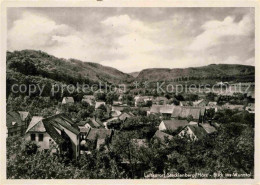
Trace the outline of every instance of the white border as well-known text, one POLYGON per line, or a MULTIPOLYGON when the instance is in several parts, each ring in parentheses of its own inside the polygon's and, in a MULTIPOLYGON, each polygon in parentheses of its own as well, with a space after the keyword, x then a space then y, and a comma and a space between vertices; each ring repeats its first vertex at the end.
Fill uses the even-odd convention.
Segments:
POLYGON ((260 42, 259 37, 259 28, 260 18, 259 20, 260 1, 244 0, 229 0, 221 1, 205 0, 201 1, 197 0, 196 1, 184 0, 149 0, 145 1, 141 0, 140 1, 134 0, 119 0, 121 1, 109 0, 98 1, 90 0, 80 1, 76 0, 58 1, 48 1, 50 0, 40 1, 33 0, 27 1, 5 1, 1 0, 1 7, 1 61, 0 74, 1 79, 0 84, 1 91, 0 102, 0 116, 2 118, 0 141, 1 145, 0 154, 1 163, 0 178, 0 184, 75 184, 141 184, 217 184, 260 184, 260 157, 260 151, 259 144, 260 138, 259 133, 260 125, 258 125, 257 120, 260 120, 260 116, 258 113, 260 108, 258 104, 260 79, 259 72, 260 72, 259 49, 260 42), (6 9, 9 7, 255 7, 255 59, 256 79, 255 83, 256 111, 255 118, 256 122, 255 127, 255 175, 254 179, 237 179, 217 180, 213 179, 207 180, 190 179, 184 180, 169 179, 165 180, 158 179, 152 180, 92 180, 57 180, 59 179, 51 180, 10 180, 6 179, 6 147, 5 143, 6 139, 5 127, 6 117, 6 64, 5 60, 6 56, 6 37, 7 28, 6 9))

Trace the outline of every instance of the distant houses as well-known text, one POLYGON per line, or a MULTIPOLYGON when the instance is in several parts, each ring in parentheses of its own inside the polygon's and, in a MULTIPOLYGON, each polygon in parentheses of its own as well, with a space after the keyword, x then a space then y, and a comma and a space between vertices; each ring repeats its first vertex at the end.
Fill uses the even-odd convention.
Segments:
POLYGON ((151 109, 146 113, 151 114, 161 114, 164 120, 165 119, 191 119, 198 122, 202 122, 204 120, 204 116, 206 111, 206 108, 204 107, 200 107, 184 106, 166 105, 152 105, 151 109))

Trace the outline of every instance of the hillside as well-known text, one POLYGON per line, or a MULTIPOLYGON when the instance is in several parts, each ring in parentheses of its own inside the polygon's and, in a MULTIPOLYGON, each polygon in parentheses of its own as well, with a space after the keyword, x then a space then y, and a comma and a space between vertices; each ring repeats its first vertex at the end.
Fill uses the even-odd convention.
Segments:
POLYGON ((66 59, 57 58, 42 51, 28 50, 21 51, 7 52, 7 70, 13 70, 21 73, 25 75, 30 75, 46 77, 54 80, 69 83, 72 79, 81 81, 81 79, 94 82, 99 82, 99 81, 111 83, 115 84, 128 81, 132 79, 132 76, 124 73, 118 70, 113 68, 100 65, 100 64, 88 62, 83 62, 79 60, 71 59, 66 60, 66 59), (28 65, 32 68, 33 71, 22 69, 24 65, 27 65, 26 68, 28 69, 28 65))
POLYGON ((212 64, 210 65, 201 67, 179 68, 172 69, 166 68, 154 68, 142 70, 136 78, 139 81, 163 81, 161 80, 170 81, 177 80, 183 78, 185 78, 189 80, 208 79, 221 79, 229 81, 232 80, 238 79, 245 78, 250 81, 254 81, 255 71, 255 67, 253 66, 240 65, 234 64, 235 65, 229 64, 212 64))
POLYGON ((135 78, 139 75, 140 72, 133 72, 128 74, 135 78))

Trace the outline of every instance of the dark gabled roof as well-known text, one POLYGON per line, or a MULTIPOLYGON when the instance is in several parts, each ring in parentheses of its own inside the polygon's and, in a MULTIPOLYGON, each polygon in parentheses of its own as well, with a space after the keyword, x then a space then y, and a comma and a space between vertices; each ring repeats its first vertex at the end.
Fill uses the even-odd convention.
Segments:
POLYGON ((77 126, 84 126, 89 122, 87 121, 81 121, 77 123, 77 126))
POLYGON ((189 127, 197 138, 200 139, 201 139, 207 135, 207 133, 203 127, 196 125, 189 125, 186 127, 189 127))
POLYGON ((55 128, 54 125, 49 122, 43 122, 45 128, 47 132, 50 136, 57 144, 61 144, 64 140, 62 137, 55 128))
POLYGON ((112 106, 112 111, 122 111, 124 109, 128 107, 129 106, 125 106, 121 105, 123 106, 112 106))
POLYGON ((181 106, 176 106, 173 111, 172 116, 173 117, 187 118, 188 116, 192 116, 194 120, 195 119, 199 119, 202 114, 202 111, 204 115, 205 111, 205 108, 195 107, 183 106, 179 107, 181 106))
POLYGON ((103 123, 99 120, 94 118, 91 118, 89 122, 88 122, 91 127, 96 128, 104 127, 103 123))
POLYGON ((59 115, 55 115, 42 120, 44 122, 51 122, 59 124, 61 126, 62 126, 67 129, 73 133, 77 135, 79 134, 79 130, 76 128, 73 127, 75 126, 74 122, 63 114, 57 114, 59 115))
POLYGON ((162 121, 164 124, 167 130, 175 131, 176 130, 180 127, 183 127, 189 124, 187 120, 179 120, 176 119, 172 120, 164 120, 162 121))
POLYGON ((16 111, 9 111, 11 112, 7 112, 6 119, 6 127, 9 128, 20 126, 24 125, 24 123, 23 123, 19 113, 16 111))
POLYGON ((108 129, 101 129, 91 128, 86 138, 88 140, 103 139, 107 138, 108 137, 109 139, 112 135, 112 130, 108 129))
POLYGON ((217 131, 214 126, 209 125, 211 124, 205 123, 203 124, 201 124, 201 125, 208 134, 209 134, 213 133, 217 131))
POLYGON ((163 142, 164 142, 166 137, 167 138, 170 140, 174 137, 170 135, 163 132, 159 130, 157 130, 154 135, 153 137, 158 139, 162 141, 163 142))

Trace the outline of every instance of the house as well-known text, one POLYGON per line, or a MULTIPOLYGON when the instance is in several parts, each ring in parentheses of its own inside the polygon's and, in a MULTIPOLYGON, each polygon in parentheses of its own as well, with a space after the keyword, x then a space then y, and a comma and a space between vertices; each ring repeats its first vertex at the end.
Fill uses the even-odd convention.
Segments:
POLYGON ((157 114, 159 113, 163 115, 171 115, 175 107, 175 105, 159 105, 153 104, 151 108, 149 109, 151 110, 146 112, 149 114, 157 114))
POLYGON ((198 125, 188 125, 186 126, 179 132, 178 136, 182 137, 186 136, 190 139, 188 140, 195 141, 201 139, 207 135, 207 133, 204 128, 198 125))
POLYGON ((147 112, 148 116, 150 114, 159 114, 161 109, 162 106, 163 108, 163 105, 156 105, 154 103, 150 109, 151 110, 147 112))
POLYGON ((106 140, 110 142, 113 134, 113 131, 108 129, 102 129, 90 128, 88 132, 83 134, 85 135, 84 136, 80 143, 81 145, 81 149, 84 150, 89 150, 87 151, 94 149, 99 149, 101 145, 105 144, 106 140))
POLYGON ((207 106, 206 107, 207 111, 209 109, 214 109, 216 113, 219 109, 219 105, 218 107, 217 102, 209 102, 207 106))
POLYGON ((163 105, 167 104, 168 100, 166 97, 156 97, 153 101, 153 103, 159 105, 163 105))
POLYGON ((94 95, 85 95, 84 94, 83 99, 87 99, 95 101, 95 99, 94 95))
POLYGON ((169 134, 167 134, 159 130, 157 130, 154 135, 153 138, 156 139, 160 140, 162 143, 165 143, 167 137, 168 141, 169 140, 173 139, 173 136, 169 134))
POLYGON ((108 128, 107 124, 115 120, 118 120, 118 117, 114 117, 112 118, 111 118, 105 121, 103 124, 106 129, 108 129, 108 128))
POLYGON ((111 104, 116 105, 122 105, 124 103, 121 101, 113 101, 113 103, 111 104))
POLYGON ((159 128, 160 131, 166 131, 164 130, 172 131, 172 132, 177 130, 178 129, 183 127, 189 124, 188 121, 184 120, 179 120, 176 119, 172 120, 164 120, 160 123, 159 128))
POLYGON ((244 105, 235 105, 228 103, 224 104, 222 107, 225 109, 237 110, 242 111, 244 110, 244 105))
POLYGON ((120 120, 124 122, 125 121, 129 118, 133 117, 134 115, 131 113, 123 113, 117 118, 120 120))
POLYGON ((26 131, 25 136, 25 140, 32 141, 34 141, 41 147, 38 149, 42 150, 51 148, 50 147, 50 143, 49 143, 51 139, 50 135, 48 134, 44 125, 42 121, 43 119, 43 117, 39 116, 33 116, 31 121, 26 131))
POLYGON ((191 106, 193 104, 191 102, 187 101, 180 101, 180 106, 191 106))
POLYGON ((170 119, 172 114, 175 107, 175 105, 164 105, 160 107, 160 112, 163 116, 164 119, 170 119))
POLYGON ((82 102, 85 102, 92 106, 96 105, 95 104, 95 100, 86 98, 84 98, 83 97, 82 102))
POLYGON ((100 102, 96 102, 95 107, 95 109, 97 109, 102 105, 106 105, 106 103, 102 101, 98 101, 100 102))
POLYGON ((144 106, 145 104, 144 98, 142 97, 138 97, 140 98, 135 99, 135 107, 144 106))
POLYGON ((210 124, 206 123, 202 124, 199 125, 208 133, 206 134, 211 134, 217 132, 216 128, 210 124))
POLYGON ((176 106, 173 111, 172 116, 171 114, 171 118, 178 119, 186 119, 190 117, 195 121, 199 122, 202 121, 203 121, 206 109, 204 108, 198 107, 182 106, 176 106))
POLYGON ((90 118, 87 124, 88 124, 88 127, 93 128, 103 128, 104 126, 102 122, 98 119, 92 118, 90 118))
POLYGON ((26 131, 25 138, 26 140, 35 142, 36 144, 40 146, 39 150, 46 150, 50 149, 53 152, 65 152, 69 154, 71 158, 77 159, 79 155, 79 137, 80 132, 77 126, 67 117, 63 114, 59 114, 57 115, 51 116, 47 118, 36 116, 33 117, 26 131))
POLYGON ((19 136, 23 136, 25 132, 27 127, 26 120, 25 118, 24 120, 23 114, 21 117, 21 114, 19 112, 15 111, 8 111, 6 115, 6 123, 7 133, 8 137, 19 136))
POLYGON ((216 106, 217 106, 217 102, 208 102, 208 106, 212 107, 212 108, 216 106))
POLYGON ((25 123, 26 127, 27 128, 29 124, 32 117, 30 113, 26 111, 18 111, 20 115, 22 121, 25 123))
POLYGON ((245 109, 246 110, 250 113, 255 113, 255 103, 248 103, 248 104, 245 109))
POLYGON ((193 106, 196 107, 203 107, 207 106, 207 102, 208 103, 206 100, 202 99, 194 102, 193 101, 193 106))
POLYGON ((74 101, 73 97, 64 97, 62 101, 62 104, 73 104, 74 102, 74 101))
POLYGON ((122 112, 125 108, 129 108, 128 107, 127 105, 123 105, 119 106, 112 106, 112 111, 111 109, 112 113, 114 111, 118 111, 122 112))

